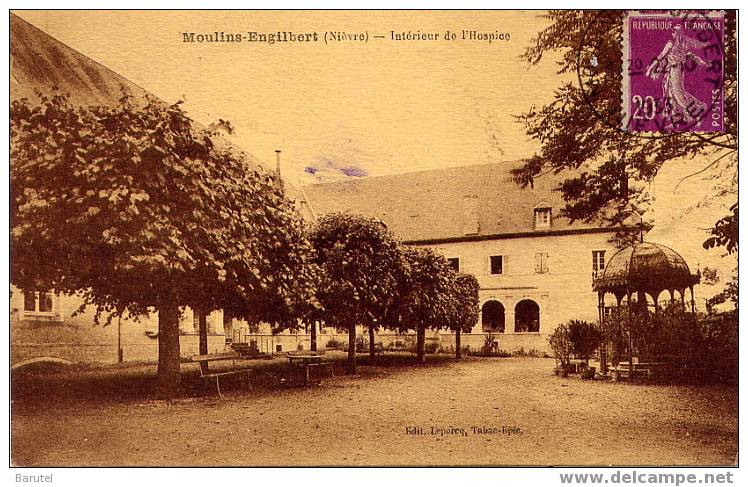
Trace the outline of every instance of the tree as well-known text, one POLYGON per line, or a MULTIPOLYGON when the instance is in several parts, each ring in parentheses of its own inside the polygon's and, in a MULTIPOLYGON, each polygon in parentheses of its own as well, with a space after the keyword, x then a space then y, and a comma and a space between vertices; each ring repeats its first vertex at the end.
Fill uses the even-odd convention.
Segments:
POLYGON ((451 303, 451 312, 448 320, 448 328, 455 332, 455 355, 457 359, 462 358, 461 341, 461 334, 463 331, 469 333, 478 322, 479 306, 479 292, 480 286, 475 276, 469 274, 455 273, 452 283, 452 289, 450 293, 451 303))
POLYGON ((415 329, 417 341, 416 346, 417 360, 423 363, 425 359, 425 328, 450 328, 450 318, 455 314, 453 310, 455 272, 444 257, 427 248, 405 249, 404 254, 407 265, 407 292, 401 294, 397 304, 400 318, 399 327, 402 331, 409 329, 415 329))
MULTIPOLYGON (((552 11, 547 16, 552 23, 537 35, 522 56, 533 67, 550 53, 561 54, 558 72, 567 80, 555 91, 553 100, 539 109, 533 107, 518 118, 529 136, 541 144, 540 150, 513 172, 515 180, 522 186, 532 185, 534 178, 546 172, 558 173, 566 171, 573 175, 560 185, 566 202, 563 214, 573 220, 598 220, 619 228, 630 216, 636 206, 647 205, 646 184, 652 181, 663 165, 671 161, 686 159, 703 159, 703 169, 694 174, 707 173, 718 181, 715 196, 733 195, 737 199, 737 52, 735 11, 728 11, 724 47, 724 76, 725 132, 707 137, 691 133, 678 133, 665 136, 643 137, 618 129, 621 101, 622 46, 621 41, 624 11, 552 11)), ((713 230, 718 232, 721 226, 737 225, 737 206, 735 212, 713 230)), ((632 237, 620 234, 624 242, 632 237)), ((720 244, 728 244, 729 240, 716 240, 720 244)))
POLYGON ((348 365, 355 372, 356 326, 374 327, 385 323, 397 295, 397 290, 400 285, 403 265, 401 253, 396 240, 381 221, 347 213, 333 213, 321 217, 312 231, 310 239, 314 248, 314 261, 322 273, 316 296, 322 306, 325 321, 349 329, 348 365))
POLYGON ((729 255, 737 250, 738 246, 738 239, 739 233, 738 202, 730 208, 731 214, 720 219, 716 223, 710 231, 711 235, 703 244, 704 249, 710 249, 716 247, 724 247, 729 255))
POLYGON ((737 268, 735 268, 729 281, 725 285, 724 289, 712 297, 708 299, 706 303, 707 313, 711 315, 714 311, 715 306, 728 302, 731 303, 736 316, 739 308, 739 296, 738 275, 737 268))
POLYGON ((568 370, 571 360, 571 356, 573 352, 573 345, 569 336, 569 331, 566 325, 560 324, 548 338, 549 345, 554 354, 556 362, 556 368, 563 376, 568 370))
POLYGON ((55 93, 50 97, 39 94, 39 103, 32 105, 25 99, 11 103, 11 282, 23 290, 49 289, 81 295, 85 306, 95 305, 97 324, 102 313, 108 315, 107 321, 126 312, 137 317, 158 310, 159 361, 158 372, 162 393, 171 396, 179 391, 179 307, 187 305, 204 313, 223 307, 238 316, 280 318, 272 305, 283 302, 280 312, 292 308, 293 303, 311 296, 309 270, 305 265, 312 253, 301 222, 273 177, 249 166, 228 146, 214 142, 219 131, 232 129, 226 121, 206 129, 198 128, 177 104, 168 105, 149 97, 137 106, 126 94, 115 107, 74 107, 65 95, 55 93))
POLYGON ((589 360, 602 341, 602 334, 594 324, 588 322, 577 320, 572 320, 567 324, 568 335, 573 347, 574 354, 579 360, 584 360, 587 365, 589 360))

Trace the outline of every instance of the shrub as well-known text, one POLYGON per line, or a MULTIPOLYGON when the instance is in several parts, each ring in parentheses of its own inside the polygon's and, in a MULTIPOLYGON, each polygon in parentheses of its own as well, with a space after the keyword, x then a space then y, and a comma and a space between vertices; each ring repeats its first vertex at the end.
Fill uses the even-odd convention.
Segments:
POLYGON ((326 347, 327 349, 340 350, 345 350, 346 348, 346 343, 342 341, 333 338, 327 341, 326 347))
POLYGON ((575 320, 570 320, 567 326, 569 339, 572 344, 573 353, 578 359, 583 360, 587 363, 601 343, 602 339, 602 335, 599 329, 593 324, 585 321, 575 320))
POLYGON ((514 357, 518 357, 523 358, 521 357, 526 357, 527 355, 523 347, 519 347, 521 348, 518 350, 513 351, 511 354, 514 357))
POLYGON ((424 343, 424 349, 425 353, 430 354, 435 354, 438 348, 438 343, 434 342, 424 343))
POLYGON ((686 375, 702 380, 734 381, 737 376, 738 367, 737 363, 738 351, 737 336, 738 326, 737 313, 731 312, 706 316, 687 312, 680 303, 676 302, 655 313, 629 313, 624 310, 606 319, 604 338, 611 352, 610 359, 614 366, 629 353, 629 333, 633 344, 633 355, 644 361, 656 360, 669 363, 673 369, 680 372, 681 376, 686 375))
POLYGON ((573 345, 569 337, 569 329, 564 325, 558 325, 554 332, 550 335, 548 339, 550 347, 552 350, 557 363, 557 368, 561 367, 565 369, 569 366, 571 360, 571 356, 573 352, 573 345))
POLYGON ((703 377, 712 380, 717 380, 723 382, 735 382, 738 377, 738 313, 734 311, 710 316, 702 317, 698 321, 698 328, 701 341, 701 345, 697 351, 695 359, 699 361, 703 371, 703 377))
POLYGON ((367 338, 365 336, 361 335, 357 335, 356 338, 355 344, 355 348, 357 352, 364 352, 368 351, 369 347, 369 342, 367 338))
POLYGON ((488 349, 482 348, 478 350, 471 350, 468 346, 463 348, 465 355, 469 356, 484 357, 502 357, 504 358, 513 356, 512 354, 505 350, 501 349, 488 349))
POLYGON ((538 358, 543 357, 547 357, 547 354, 536 349, 531 349, 526 352, 522 346, 520 349, 515 351, 511 353, 511 356, 516 357, 538 358))
POLYGON ((484 337, 484 343, 482 347, 482 351, 485 355, 482 356, 492 356, 491 354, 498 351, 498 342, 495 335, 490 333, 484 337))

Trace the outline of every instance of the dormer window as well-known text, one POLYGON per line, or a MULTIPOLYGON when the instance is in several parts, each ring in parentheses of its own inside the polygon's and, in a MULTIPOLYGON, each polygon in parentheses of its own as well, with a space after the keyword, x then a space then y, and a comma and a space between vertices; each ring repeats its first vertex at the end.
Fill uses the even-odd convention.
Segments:
POLYGON ((535 228, 538 229, 551 228, 551 207, 540 207, 534 209, 535 224, 535 228))

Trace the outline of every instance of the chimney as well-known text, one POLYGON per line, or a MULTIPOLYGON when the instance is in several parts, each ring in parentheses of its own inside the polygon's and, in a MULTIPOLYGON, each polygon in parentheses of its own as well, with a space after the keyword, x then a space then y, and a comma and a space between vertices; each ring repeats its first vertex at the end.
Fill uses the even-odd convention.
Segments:
POLYGON ((464 235, 476 235, 480 233, 479 221, 478 194, 466 194, 463 198, 463 231, 464 235))

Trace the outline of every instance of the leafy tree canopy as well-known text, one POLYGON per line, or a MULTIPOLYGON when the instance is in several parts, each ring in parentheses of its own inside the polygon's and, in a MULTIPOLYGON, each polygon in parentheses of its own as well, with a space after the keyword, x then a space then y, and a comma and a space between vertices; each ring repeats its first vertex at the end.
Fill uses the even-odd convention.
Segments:
POLYGON ((312 231, 310 239, 314 248, 314 262, 322 272, 316 296, 323 307, 323 316, 338 326, 350 327, 355 325, 378 326, 388 316, 403 278, 403 264, 401 252, 395 238, 381 221, 347 213, 333 213, 321 217, 312 231))
POLYGON ((460 330, 464 332, 470 332, 474 326, 478 323, 479 309, 479 294, 480 286, 476 277, 470 274, 459 273, 455 273, 451 285, 452 288, 450 293, 451 303, 451 312, 449 317, 448 328, 454 330, 460 330))
POLYGON ((255 319, 283 319, 280 314, 312 296, 313 271, 306 265, 312 254, 301 221, 271 175, 253 169, 228 148, 215 143, 218 129, 231 130, 226 121, 208 129, 198 128, 177 104, 168 105, 149 97, 139 107, 125 94, 116 106, 74 107, 63 94, 39 95, 39 104, 31 104, 25 99, 12 102, 10 113, 11 145, 11 280, 23 290, 50 289, 67 293, 78 292, 100 312, 143 314, 151 307, 191 305, 206 310, 228 307, 233 313, 255 319))
POLYGON ((399 326, 402 331, 410 329, 439 328, 450 328, 454 317, 459 314, 455 303, 459 291, 456 290, 456 273, 443 256, 427 248, 404 249, 404 254, 407 265, 407 292, 399 297, 398 307, 401 320, 399 326))

